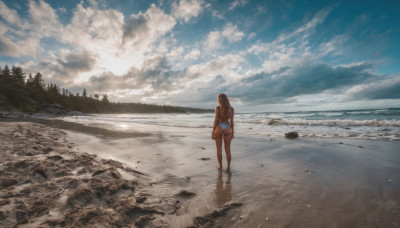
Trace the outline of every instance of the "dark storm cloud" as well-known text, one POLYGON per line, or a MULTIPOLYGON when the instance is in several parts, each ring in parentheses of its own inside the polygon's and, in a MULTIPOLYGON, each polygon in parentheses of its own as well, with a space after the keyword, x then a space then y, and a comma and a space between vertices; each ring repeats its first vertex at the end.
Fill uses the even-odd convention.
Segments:
POLYGON ((364 88, 357 92, 353 94, 352 95, 353 98, 362 99, 372 100, 381 99, 399 99, 400 97, 400 80, 399 80, 391 79, 393 80, 388 80, 384 82, 379 83, 375 83, 364 87, 364 88))
POLYGON ((230 89, 232 96, 239 98, 243 101, 250 102, 259 102, 272 103, 283 102, 288 98, 303 95, 319 94, 325 91, 332 90, 349 87, 360 84, 369 82, 377 78, 376 76, 367 71, 373 65, 365 64, 348 67, 332 67, 323 63, 317 64, 309 64, 292 68, 285 67, 275 72, 269 73, 260 73, 244 79, 236 86, 230 89))

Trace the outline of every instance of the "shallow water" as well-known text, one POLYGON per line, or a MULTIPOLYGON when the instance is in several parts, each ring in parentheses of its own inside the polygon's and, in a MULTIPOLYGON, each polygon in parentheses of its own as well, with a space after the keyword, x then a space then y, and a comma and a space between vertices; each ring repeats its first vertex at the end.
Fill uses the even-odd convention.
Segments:
MULTIPOLYGON (((242 134, 269 137, 282 137, 286 132, 293 131, 297 131, 300 136, 331 138, 341 138, 383 140, 391 141, 396 140, 400 140, 400 109, 382 109, 378 110, 331 111, 321 112, 299 112, 277 113, 239 113, 235 114, 235 133, 242 134)), ((169 130, 187 132, 195 132, 203 130, 211 131, 214 118, 214 113, 208 113, 204 114, 105 114, 89 116, 64 117, 63 120, 84 124, 90 126, 110 129, 127 132, 138 129, 148 132, 153 132, 169 130)))

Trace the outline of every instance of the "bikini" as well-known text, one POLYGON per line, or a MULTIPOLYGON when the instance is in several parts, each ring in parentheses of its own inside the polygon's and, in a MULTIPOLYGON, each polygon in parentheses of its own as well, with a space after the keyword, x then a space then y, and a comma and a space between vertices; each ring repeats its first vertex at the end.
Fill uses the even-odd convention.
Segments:
POLYGON ((224 123, 218 123, 219 127, 220 125, 223 131, 228 127, 230 126, 229 123, 228 123, 222 122, 224 123))

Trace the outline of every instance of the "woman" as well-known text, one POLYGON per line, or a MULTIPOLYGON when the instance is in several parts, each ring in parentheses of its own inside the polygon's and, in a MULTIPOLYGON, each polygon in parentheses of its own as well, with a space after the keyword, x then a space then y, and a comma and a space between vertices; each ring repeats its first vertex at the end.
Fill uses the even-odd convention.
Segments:
POLYGON ((226 154, 227 162, 227 166, 226 171, 230 171, 231 154, 230 147, 231 141, 234 137, 234 121, 233 123, 234 109, 230 105, 229 98, 223 93, 218 95, 217 100, 219 105, 215 109, 215 119, 213 127, 212 135, 212 139, 216 141, 217 152, 217 156, 219 164, 217 167, 218 171, 222 169, 222 138, 224 142, 224 147, 226 154))

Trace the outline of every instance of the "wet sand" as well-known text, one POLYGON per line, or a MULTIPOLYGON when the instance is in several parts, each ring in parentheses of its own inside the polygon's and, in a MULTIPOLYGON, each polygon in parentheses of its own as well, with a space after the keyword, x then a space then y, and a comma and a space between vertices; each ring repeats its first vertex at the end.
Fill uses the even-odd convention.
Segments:
MULTIPOLYGON (((100 133, 96 134, 70 129, 66 130, 65 145, 73 145, 70 153, 95 155, 96 160, 113 160, 121 163, 126 169, 139 171, 145 175, 118 170, 124 179, 133 176, 136 181, 142 175, 140 187, 136 187, 131 197, 147 197, 140 207, 152 207, 162 214, 149 211, 145 226, 150 227, 330 227, 400 227, 400 155, 399 150, 400 142, 340 139, 299 138, 294 140, 237 135, 232 144, 232 172, 220 172, 215 169, 217 165, 214 142, 210 138, 210 132, 203 130, 194 133, 192 129, 162 128, 160 129, 147 129, 142 133, 151 133, 131 138, 123 137, 99 137, 100 133)), ((134 216, 130 219, 125 218, 126 213, 107 206, 120 216, 124 224, 134 226, 138 216, 134 216)), ((11 187, 21 190, 23 185, 19 182, 11 187)), ((2 211, 11 210, 8 204, 0 207, 2 211)), ((6 193, 11 190, 1 189, 1 196, 6 193)), ((58 210, 71 210, 63 205, 58 210)), ((2 159, 2 170, 7 162, 2 159)), ((98 168, 104 164, 98 162, 98 168)), ((31 223, 36 220, 29 217, 31 223)))

